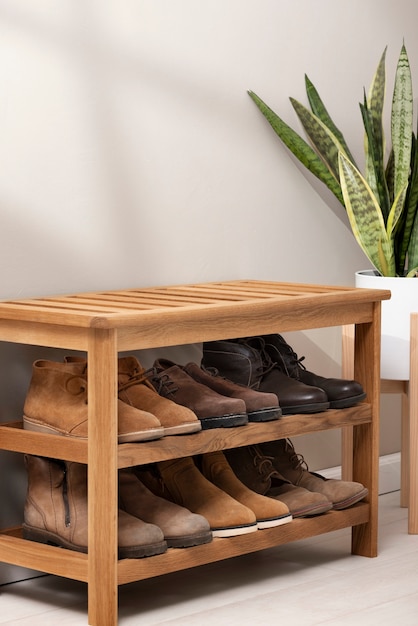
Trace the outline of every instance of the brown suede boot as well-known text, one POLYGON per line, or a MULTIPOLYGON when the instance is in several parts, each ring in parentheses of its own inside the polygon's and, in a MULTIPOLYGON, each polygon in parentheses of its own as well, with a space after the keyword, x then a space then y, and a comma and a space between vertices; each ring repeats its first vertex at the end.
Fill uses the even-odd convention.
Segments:
POLYGON ((149 375, 140 364, 136 358, 132 356, 119 358, 118 363, 119 398, 124 402, 136 408, 150 412, 158 418, 164 429, 164 435, 172 435, 192 433, 202 430, 201 422, 192 410, 158 394, 148 379, 149 375))
MULTIPOLYGON (((87 504, 87 466, 77 463, 54 460, 41 457, 26 455, 25 459, 28 476, 28 486, 24 512, 23 534, 24 538, 44 543, 49 543, 77 551, 87 553, 88 541, 87 504)), ((146 523, 119 509, 118 514, 118 536, 119 558, 139 558, 163 553, 167 549, 162 530, 155 525, 146 523)))
POLYGON ((277 396, 273 393, 257 391, 243 385, 237 384, 219 375, 218 371, 214 368, 208 368, 200 367, 195 363, 192 362, 183 367, 185 372, 191 376, 194 380, 227 397, 236 398, 241 398, 245 403, 249 422, 261 422, 274 420, 279 418, 282 413, 277 396))
POLYGON ((167 461, 158 463, 158 468, 166 490, 173 501, 195 513, 202 515, 208 520, 214 537, 228 537, 257 531, 256 515, 247 507, 238 502, 223 491, 214 485, 201 474, 191 457, 186 458, 167 461))
MULTIPOLYGON (((24 405, 23 426, 28 430, 84 439, 87 438, 88 428, 87 384, 86 363, 77 361, 62 363, 44 360, 38 360, 33 364, 31 381, 24 405)), ((136 409, 118 399, 118 443, 146 441, 160 438, 164 435, 164 431, 158 419, 152 413, 136 409)))
POLYGON ((310 491, 323 494, 333 504, 333 508, 337 510, 344 509, 365 498, 368 494, 368 490, 360 483, 356 482, 331 479, 327 479, 319 474, 308 471, 308 467, 302 456, 297 454, 290 440, 283 439, 277 441, 259 444, 261 452, 271 458, 274 468, 295 486, 302 487, 310 491))
POLYGON ((203 475, 215 485, 227 493, 236 500, 247 507, 254 512, 257 520, 257 525, 259 529, 263 529, 278 526, 290 522, 292 517, 286 504, 275 499, 259 494, 245 486, 236 476, 222 451, 218 451, 202 455, 199 463, 202 469, 203 475))
POLYGON ((153 494, 139 479, 131 470, 121 470, 119 474, 119 505, 121 509, 132 515, 161 528, 168 546, 180 548, 194 546, 210 542, 213 538, 210 526, 206 518, 168 500, 153 494))
POLYGON ((190 409, 195 413, 201 422, 202 429, 210 429, 220 427, 233 427, 248 424, 248 419, 245 402, 239 398, 226 397, 196 381, 184 371, 182 367, 166 359, 159 359, 154 362, 152 375, 150 379, 159 394, 172 400, 177 403, 190 409))
POLYGON ((315 493, 293 484, 279 473, 272 464, 272 459, 262 454, 260 448, 255 445, 225 451, 225 455, 232 469, 239 479, 249 488, 262 494, 279 500, 287 506, 293 518, 313 516, 324 513, 332 508, 332 504, 322 493, 315 493))

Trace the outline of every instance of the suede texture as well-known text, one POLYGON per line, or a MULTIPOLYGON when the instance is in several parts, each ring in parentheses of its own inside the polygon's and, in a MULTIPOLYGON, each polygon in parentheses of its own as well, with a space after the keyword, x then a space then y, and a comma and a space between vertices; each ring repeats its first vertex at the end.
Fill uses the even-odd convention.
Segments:
POLYGON ((151 492, 131 470, 120 470, 119 475, 119 505, 121 509, 134 516, 139 518, 148 523, 154 524, 160 528, 169 547, 188 547, 210 542, 213 538, 210 526, 206 518, 168 500, 158 496, 151 492))
POLYGON ((157 417, 164 429, 164 435, 186 434, 201 431, 201 423, 196 415, 192 410, 158 394, 156 390, 148 379, 148 374, 134 356, 118 358, 118 391, 120 400, 136 408, 150 412, 157 417))
MULTIPOLYGON (((87 466, 79 463, 60 461, 30 455, 26 455, 25 460, 28 477, 28 487, 24 510, 23 532, 26 538, 47 543, 51 543, 77 551, 87 552, 88 540, 87 491, 87 466)), ((168 548, 161 529, 152 524, 148 524, 118 509, 118 545, 120 558, 139 558, 164 552, 168 548)))
POLYGON ((233 471, 222 451, 215 452, 202 455, 200 462, 203 475, 215 485, 239 502, 247 507, 254 512, 257 520, 257 524, 259 528, 271 527, 283 524, 291 521, 292 517, 286 504, 277 500, 262 495, 250 489, 240 481, 233 471))
POLYGON ((214 536, 231 536, 257 530, 256 516, 250 509, 240 503, 206 479, 198 469, 190 456, 182 459, 171 460, 158 463, 158 468, 165 486, 174 502, 197 514, 202 515, 208 520, 214 536))
POLYGON ((334 509, 340 510, 348 507, 365 498, 368 494, 368 490, 361 483, 352 481, 346 481, 334 479, 327 479, 316 473, 309 472, 308 467, 301 455, 297 454, 291 441, 282 439, 277 441, 260 444, 260 449, 263 454, 270 456, 274 467, 280 473, 295 486, 302 487, 310 491, 323 494, 332 504, 334 509))
MULTIPOLYGON (((68 362, 62 363, 44 360, 39 360, 34 362, 32 369, 32 377, 24 405, 23 425, 25 429, 29 430, 85 439, 88 433, 88 400, 86 364, 81 362, 68 362)), ((135 408, 119 400, 117 404, 118 412, 118 443, 146 441, 161 438, 164 434, 164 430, 159 421, 152 413, 135 408)))
POLYGON ((199 366, 195 363, 189 363, 184 367, 184 371, 191 376, 194 380, 227 397, 238 398, 244 400, 249 421, 267 421, 279 418, 282 413, 277 396, 272 393, 257 391, 243 385, 237 384, 221 376, 213 369, 207 370, 199 366))

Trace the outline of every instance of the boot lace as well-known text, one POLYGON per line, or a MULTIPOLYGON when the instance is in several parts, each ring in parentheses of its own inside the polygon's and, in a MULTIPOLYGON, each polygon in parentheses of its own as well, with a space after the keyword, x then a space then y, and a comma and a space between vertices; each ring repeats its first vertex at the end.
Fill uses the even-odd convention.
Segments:
POLYGON ((158 372, 156 368, 151 368, 145 372, 147 379, 152 381, 152 385, 159 395, 166 396, 173 396, 178 390, 178 385, 170 378, 168 374, 158 372))
POLYGON ((153 389, 153 386, 149 379, 150 379, 154 372, 150 370, 140 369, 136 369, 131 373, 129 373, 129 379, 125 382, 119 382, 118 387, 118 391, 123 391, 133 386, 140 384, 144 384, 149 387, 153 389))
POLYGON ((306 367, 301 363, 305 360, 305 356, 299 357, 288 343, 280 336, 278 336, 280 343, 280 349, 274 346, 276 355, 279 359, 278 364, 285 372, 290 377, 299 378, 299 372, 301 369, 306 370, 306 367))
POLYGON ((271 371, 276 367, 276 363, 272 360, 270 356, 267 352, 265 348, 265 340, 261 337, 248 337, 250 338, 238 339, 236 343, 241 343, 250 347, 258 351, 261 359, 261 364, 256 369, 256 382, 251 385, 251 388, 257 388, 262 379, 271 371))
POLYGON ((284 453, 287 457, 289 462, 293 469, 302 471, 309 471, 308 465, 304 458, 304 456, 296 452, 293 445, 290 440, 287 439, 285 443, 285 448, 284 453))
POLYGON ((279 477, 277 471, 273 465, 273 457, 266 456, 261 453, 257 446, 250 446, 249 449, 251 453, 253 460, 254 466, 265 482, 269 481, 273 477, 279 477))

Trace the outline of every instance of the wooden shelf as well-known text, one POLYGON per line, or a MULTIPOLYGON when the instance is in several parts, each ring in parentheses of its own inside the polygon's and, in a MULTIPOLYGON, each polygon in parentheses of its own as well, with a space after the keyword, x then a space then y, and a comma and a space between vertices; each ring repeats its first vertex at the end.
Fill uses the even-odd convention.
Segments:
MULTIPOLYGON (((344 511, 331 511, 316 517, 295 519, 286 525, 229 538, 215 538, 210 543, 190 548, 169 548, 167 552, 157 556, 140 559, 124 559, 118 561, 118 585, 124 584, 198 566, 265 549, 325 533, 366 523, 369 519, 370 507, 365 503, 360 503, 344 511)), ((20 555, 18 564, 67 578, 88 582, 88 557, 84 554, 61 548, 36 543, 23 539, 20 528, 0 531, 0 548, 5 562, 16 564, 16 552, 20 555)))
MULTIPOLYGON (((139 443, 119 444, 118 449, 118 467, 123 468, 165 460, 190 456, 207 452, 297 436, 303 434, 367 423, 371 421, 371 406, 365 402, 356 406, 342 410, 329 410, 323 413, 290 415, 274 421, 261 423, 249 423, 242 427, 210 429, 187 435, 169 436, 161 439, 139 443)), ((53 457, 84 463, 88 462, 87 441, 79 441, 70 438, 27 431, 23 429, 23 423, 19 421, 0 425, 1 449, 18 452, 25 452, 30 445, 33 454, 41 456, 50 456, 53 449, 53 457)))
POLYGON ((0 425, 0 449, 88 463, 88 503, 89 555, 23 540, 20 529, 9 529, 0 533, 0 561, 88 582, 89 615, 88 622, 91 626, 117 626, 117 585, 228 558, 347 527, 352 528, 352 553, 372 557, 377 555, 378 467, 379 453, 380 313, 381 301, 390 298, 390 291, 265 281, 245 280, 77 294, 0 302, 0 341, 85 351, 88 359, 88 406, 89 436, 87 441, 24 431, 21 421, 0 425), (144 443, 117 445, 117 358, 119 352, 215 340, 342 325, 355 324, 355 378, 361 382, 367 394, 367 401, 352 408, 315 414, 286 416, 277 421, 168 437, 144 443), (365 501, 344 511, 334 511, 312 518, 294 520, 286 525, 226 539, 215 539, 209 544, 183 549, 169 549, 167 553, 144 559, 117 561, 117 514, 118 468, 127 467, 353 425, 353 479, 366 485, 369 493, 365 501))

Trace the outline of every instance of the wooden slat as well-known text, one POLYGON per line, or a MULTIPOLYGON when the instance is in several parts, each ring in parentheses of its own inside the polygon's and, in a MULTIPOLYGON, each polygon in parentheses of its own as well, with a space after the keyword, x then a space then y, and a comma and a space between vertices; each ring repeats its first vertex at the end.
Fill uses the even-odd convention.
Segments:
POLYGON ((362 503, 343 511, 331 511, 322 515, 306 519, 294 519, 290 523, 269 529, 259 530, 254 533, 228 538, 215 538, 211 543, 185 549, 175 549, 171 548, 164 554, 139 561, 130 559, 119 561, 118 566, 118 584, 123 584, 172 572, 179 571, 200 565, 217 561, 291 542, 367 522, 369 515, 369 505, 362 503))
POLYGON ((369 404, 363 403, 356 406, 348 408, 343 411, 331 410, 313 415, 289 415, 275 421, 260 423, 249 423, 245 426, 233 428, 220 428, 201 431, 191 435, 169 436, 158 440, 135 444, 121 444, 118 448, 119 468, 164 460, 185 457, 213 451, 280 439, 292 437, 299 434, 318 432, 328 429, 334 429, 350 424, 354 426, 370 423, 371 417, 371 410, 369 404))
POLYGON ((311 285, 295 285, 291 283, 281 283, 250 281, 231 281, 222 283, 211 283, 169 287, 161 287, 81 294, 73 294, 35 299, 12 300, 0 302, 0 319, 7 320, 34 321, 45 323, 84 327, 116 328, 133 324, 141 324, 141 319, 151 316, 173 315, 173 323, 185 313, 193 316, 196 322, 210 310, 224 311, 224 315, 241 305, 254 310, 254 314, 264 306, 274 306, 279 315, 282 308, 291 305, 300 311, 318 303, 329 306, 345 300, 346 303, 363 303, 390 298, 390 291, 311 285))
POLYGON ((42 544, 22 539, 20 530, 16 532, 13 528, 11 531, 2 531, 0 534, 0 561, 6 563, 12 564, 27 568, 41 571, 51 574, 85 582, 88 581, 87 555, 82 553, 42 544))

